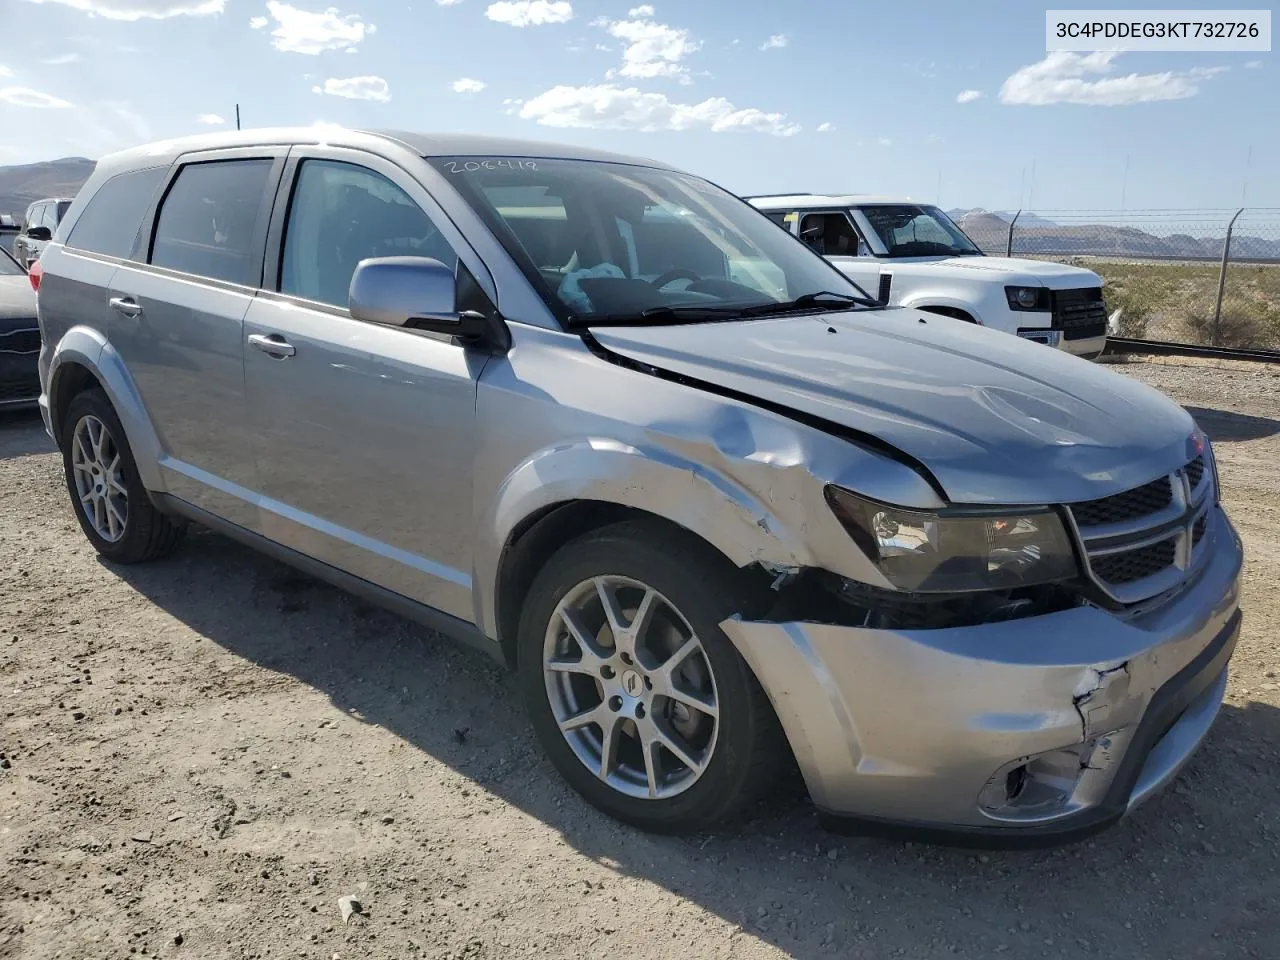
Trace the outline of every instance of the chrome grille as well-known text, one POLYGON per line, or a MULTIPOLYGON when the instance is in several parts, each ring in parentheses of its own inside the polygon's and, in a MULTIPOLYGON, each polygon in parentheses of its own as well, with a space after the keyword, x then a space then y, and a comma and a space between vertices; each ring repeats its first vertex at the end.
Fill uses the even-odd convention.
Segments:
POLYGON ((1083 527, 1118 523, 1150 515, 1168 506, 1172 501, 1173 493, 1170 477, 1162 477, 1149 483, 1115 495, 1074 505, 1072 509, 1078 525, 1083 527))
POLYGON ((1108 497, 1068 505, 1082 542, 1091 578, 1113 599, 1121 603, 1135 603, 1169 591, 1192 577, 1206 557, 1200 546, 1209 530, 1212 476, 1203 452, 1174 472, 1134 488, 1108 497))
POLYGON ((1154 575, 1174 564, 1176 545, 1174 537, 1147 546, 1119 553, 1095 558, 1091 563, 1094 574, 1109 583, 1120 585, 1132 583, 1154 575))

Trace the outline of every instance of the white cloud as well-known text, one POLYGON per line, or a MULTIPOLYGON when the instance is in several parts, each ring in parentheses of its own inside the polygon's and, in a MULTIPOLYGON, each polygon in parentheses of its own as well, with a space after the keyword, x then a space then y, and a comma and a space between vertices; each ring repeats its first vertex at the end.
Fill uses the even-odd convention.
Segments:
POLYGON ((80 55, 75 52, 69 52, 41 59, 40 63, 45 65, 54 66, 64 65, 77 62, 81 59, 80 55))
POLYGON ((789 44, 789 37, 785 34, 776 34, 771 36, 759 47, 762 51, 787 47, 789 44))
POLYGON ((1017 105, 1046 105, 1064 103, 1100 106, 1112 106, 1185 99, 1199 93, 1199 82, 1221 72, 1227 68, 1198 68, 1184 72, 1165 71, 1160 73, 1113 75, 1113 62, 1119 51, 1100 51, 1086 54, 1059 51, 1050 53, 1040 62, 1020 68, 1005 81, 1000 92, 1001 103, 1017 105))
POLYGON ((219 14, 224 11, 227 0, 27 0, 33 3, 58 3, 89 14, 113 20, 134 21, 145 19, 165 19, 181 15, 202 16, 219 14))
POLYGON ((272 44, 277 50, 312 55, 331 50, 354 51, 358 44, 375 31, 375 27, 366 23, 357 15, 343 15, 334 7, 318 12, 303 10, 277 0, 269 0, 267 8, 276 25, 272 32, 272 44))
POLYGON ((73 107, 71 103, 51 95, 23 87, 11 86, 0 88, 0 103, 21 107, 48 109, 57 109, 73 107))
POLYGON ((628 20, 612 21, 602 17, 592 24, 604 28, 614 37, 625 42, 622 67, 616 71, 610 71, 609 78, 616 75, 638 79, 651 79, 659 77, 685 77, 689 71, 680 62, 700 49, 703 44, 693 39, 688 29, 676 28, 647 19, 655 12, 651 5, 643 5, 630 10, 628 20))
POLYGON ((461 94, 472 94, 481 92, 488 86, 485 82, 469 78, 462 78, 454 81, 451 85, 453 92, 461 94))
POLYGON ((249 21, 249 28, 256 30, 261 29, 269 24, 269 18, 262 16, 254 16, 249 21))
POLYGON ((628 129, 642 131, 708 129, 714 132, 748 131, 790 137, 802 129, 779 113, 769 113, 753 108, 740 109, 724 98, 710 98, 696 104, 675 103, 662 94, 603 84, 578 87, 562 85, 546 91, 523 104, 518 112, 520 117, 546 126, 568 128, 628 129))
POLYGON ((983 97, 983 93, 975 89, 966 89, 957 94, 956 99, 956 103, 961 104, 965 104, 973 102, 983 97))
POLYGON ((1253 60, 1245 63, 1244 65, 1246 69, 1259 69, 1263 66, 1263 62, 1260 60, 1253 60))
POLYGON ((562 23, 569 21, 573 16, 572 5, 566 0, 499 0, 486 8, 486 17, 491 20, 517 27, 562 23))
POLYGON ((882 137, 878 139, 878 144, 885 147, 890 146, 892 142, 889 138, 882 137))
POLYGON ((215 126, 224 125, 226 121, 219 115, 211 113, 208 113, 198 116, 196 122, 203 125, 215 126))
POLYGON ((441 6, 450 6, 458 4, 462 2, 462 0, 436 0, 436 3, 441 6))
POLYGON ((12 76, 12 70, 4 65, 0 64, 0 77, 8 77, 12 76))
POLYGON ((835 125, 829 122, 824 122, 818 126, 817 131, 820 133, 825 133, 832 132, 836 129, 835 125))
POLYGON ((389 88, 386 79, 374 76, 359 76, 347 78, 327 78, 322 86, 313 86, 312 91, 316 93, 351 99, 385 102, 390 100, 389 88))

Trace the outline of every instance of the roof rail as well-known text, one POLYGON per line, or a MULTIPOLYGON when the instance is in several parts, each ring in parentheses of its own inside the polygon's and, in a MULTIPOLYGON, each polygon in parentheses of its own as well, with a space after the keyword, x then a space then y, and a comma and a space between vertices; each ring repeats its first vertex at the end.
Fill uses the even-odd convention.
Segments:
POLYGON ((778 198, 796 196, 813 196, 812 192, 792 192, 788 193, 777 193, 758 195, 744 195, 740 198, 745 200, 778 198))

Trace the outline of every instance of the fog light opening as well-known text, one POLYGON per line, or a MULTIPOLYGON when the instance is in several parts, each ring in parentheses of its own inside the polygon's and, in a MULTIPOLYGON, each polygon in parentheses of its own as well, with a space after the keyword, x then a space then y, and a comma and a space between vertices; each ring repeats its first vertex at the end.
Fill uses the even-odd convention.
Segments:
POLYGON ((1013 803, 1023 793, 1029 778, 1029 771, 1027 765, 1023 764, 1009 771, 1006 776, 1005 785, 1006 803, 1013 803))

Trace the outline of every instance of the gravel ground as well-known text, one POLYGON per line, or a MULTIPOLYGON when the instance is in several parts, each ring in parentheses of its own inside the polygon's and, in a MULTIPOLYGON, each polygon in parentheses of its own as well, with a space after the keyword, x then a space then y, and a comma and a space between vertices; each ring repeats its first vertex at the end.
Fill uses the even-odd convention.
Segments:
POLYGON ((1180 361, 1126 363, 1114 369, 1153 384, 1188 406, 1217 442, 1227 501, 1246 541, 1245 626, 1224 711, 1205 747, 1177 784, 1131 819, 1089 842, 1048 851, 988 854, 823 834, 805 802, 786 803, 735 832, 687 839, 654 838, 617 825, 585 806, 556 778, 531 738, 511 680, 481 658, 211 534, 196 534, 167 562, 119 570, 99 563, 73 521, 53 447, 30 414, 0 420, 0 958, 391 958, 436 957, 893 957, 1276 957, 1279 948, 1280 754, 1276 584, 1280 569, 1280 368, 1180 361), (363 910, 344 925, 338 902, 355 895, 363 910))

